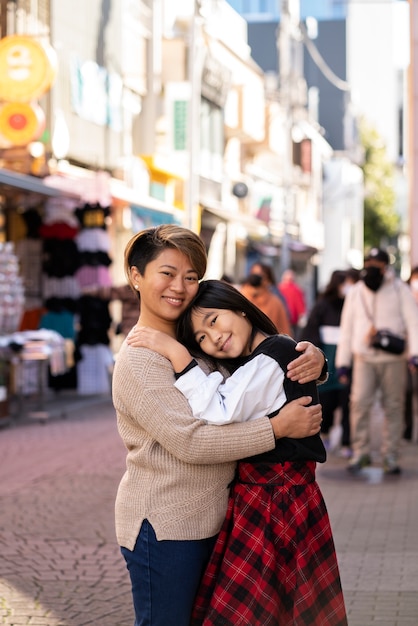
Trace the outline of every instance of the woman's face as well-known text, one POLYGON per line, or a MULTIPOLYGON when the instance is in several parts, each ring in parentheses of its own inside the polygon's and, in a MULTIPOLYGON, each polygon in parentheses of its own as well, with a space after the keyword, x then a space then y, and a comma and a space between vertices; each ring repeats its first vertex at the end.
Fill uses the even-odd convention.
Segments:
POLYGON ((176 322, 180 316, 190 304, 198 289, 198 274, 192 266, 189 258, 175 249, 167 248, 155 259, 147 264, 144 275, 140 274, 135 266, 131 268, 131 277, 133 284, 138 286, 140 297, 140 323, 155 329, 167 331, 167 323, 172 324, 176 322))
POLYGON ((217 359, 235 358, 241 356, 245 356, 249 354, 249 346, 252 327, 246 316, 239 312, 223 309, 219 309, 195 308, 191 315, 192 326, 196 342, 205 353, 217 359))

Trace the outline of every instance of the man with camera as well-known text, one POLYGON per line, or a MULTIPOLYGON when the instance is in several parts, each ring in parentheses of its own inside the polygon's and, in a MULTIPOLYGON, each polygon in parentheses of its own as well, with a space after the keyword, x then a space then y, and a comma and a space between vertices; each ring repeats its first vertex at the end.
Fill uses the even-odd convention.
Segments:
POLYGON ((383 472, 389 475, 398 475, 402 472, 399 464, 400 446, 402 437, 406 378, 406 361, 413 368, 418 367, 418 307, 407 285, 395 276, 390 264, 389 254, 384 249, 374 248, 366 256, 360 280, 351 288, 345 299, 341 319, 341 333, 336 355, 337 374, 342 383, 352 377, 350 403, 351 437, 353 454, 348 466, 349 472, 356 474, 372 463, 370 445, 370 424, 371 412, 376 399, 376 393, 380 391, 380 401, 384 412, 385 426, 382 435, 383 472))

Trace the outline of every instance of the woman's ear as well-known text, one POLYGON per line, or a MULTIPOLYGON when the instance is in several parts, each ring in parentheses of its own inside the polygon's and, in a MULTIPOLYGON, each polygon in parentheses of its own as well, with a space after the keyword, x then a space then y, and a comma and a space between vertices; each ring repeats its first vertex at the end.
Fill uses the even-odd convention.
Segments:
POLYGON ((138 289, 138 284, 141 276, 136 266, 132 266, 130 269, 130 277, 132 286, 136 289, 138 289))

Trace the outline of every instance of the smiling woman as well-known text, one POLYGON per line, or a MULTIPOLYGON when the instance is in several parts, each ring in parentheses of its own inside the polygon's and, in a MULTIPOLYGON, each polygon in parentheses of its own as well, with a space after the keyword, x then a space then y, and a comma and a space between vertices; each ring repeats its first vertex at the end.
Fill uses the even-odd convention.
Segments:
MULTIPOLYGON (((171 363, 152 349, 131 347, 126 340, 117 355, 113 376, 113 400, 117 415, 118 429, 127 449, 126 471, 120 483, 115 504, 117 538, 131 577, 133 599, 137 624, 148 623, 154 626, 189 626, 194 599, 204 570, 225 516, 230 483, 234 475, 237 459, 275 449, 275 437, 303 437, 318 433, 322 413, 318 406, 309 406, 310 398, 289 403, 280 413, 280 419, 263 416, 250 422, 231 424, 228 429, 222 429, 195 418, 187 400, 174 385, 175 377, 171 363)), ((173 225, 162 225, 138 233, 129 242, 125 251, 125 274, 140 300, 140 314, 136 327, 165 332, 164 337, 175 339, 177 321, 191 304, 206 269, 206 252, 202 240, 190 230, 173 225)), ((324 357, 313 347, 300 356, 303 372, 308 368, 313 372, 311 381, 319 377, 324 357)))

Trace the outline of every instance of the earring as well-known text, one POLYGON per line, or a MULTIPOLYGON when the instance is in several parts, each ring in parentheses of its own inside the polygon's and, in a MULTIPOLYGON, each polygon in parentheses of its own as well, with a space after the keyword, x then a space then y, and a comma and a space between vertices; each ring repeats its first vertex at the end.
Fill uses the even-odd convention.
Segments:
POLYGON ((137 291, 138 289, 139 288, 137 284, 134 285, 134 286, 137 291))
POLYGON ((246 314, 243 310, 241 313, 244 318, 246 315, 246 314))

